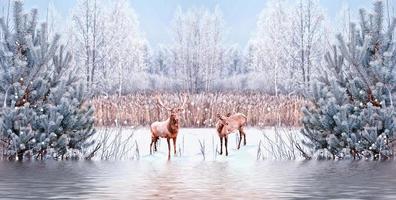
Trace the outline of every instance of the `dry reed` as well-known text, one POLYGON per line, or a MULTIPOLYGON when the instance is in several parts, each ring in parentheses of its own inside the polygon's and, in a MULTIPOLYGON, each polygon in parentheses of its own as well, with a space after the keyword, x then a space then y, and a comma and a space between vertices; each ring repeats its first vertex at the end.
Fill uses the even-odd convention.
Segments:
MULTIPOLYGON (((301 126, 300 122, 302 117, 301 108, 306 102, 302 97, 294 96, 274 96, 258 93, 201 93, 199 94, 189 94, 186 111, 181 114, 181 118, 183 127, 214 127, 217 120, 215 115, 218 113, 225 114, 229 112, 240 112, 246 114, 248 118, 248 125, 257 127, 274 126, 301 126)), ((93 99, 92 102, 95 108, 96 126, 131 126, 148 125, 154 121, 167 119, 168 114, 165 110, 157 105, 154 93, 137 93, 124 96, 100 96, 93 99)), ((175 106, 180 104, 179 94, 175 93, 161 93, 159 95, 166 105, 175 106)))

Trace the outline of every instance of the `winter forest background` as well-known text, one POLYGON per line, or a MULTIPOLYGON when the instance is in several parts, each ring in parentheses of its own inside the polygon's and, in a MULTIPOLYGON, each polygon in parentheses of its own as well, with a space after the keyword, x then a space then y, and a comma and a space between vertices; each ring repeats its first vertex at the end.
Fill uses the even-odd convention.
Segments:
MULTIPOLYGON (((78 0, 66 16, 61 16, 53 1, 48 1, 47 11, 43 9, 40 20, 48 23, 49 38, 56 33, 62 33, 61 39, 73 56, 72 66, 77 69, 88 90, 96 96, 117 94, 123 95, 138 91, 187 91, 195 93, 221 91, 261 91, 272 95, 283 94, 302 94, 309 89, 311 83, 323 69, 325 51, 333 44, 335 33, 349 34, 349 23, 357 18, 356 9, 350 9, 347 3, 336 13, 336 20, 330 20, 329 14, 317 0, 286 1, 270 0, 258 15, 256 30, 247 30, 252 36, 245 47, 229 41, 228 34, 230 30, 227 24, 233 23, 224 21, 220 7, 210 9, 198 6, 186 9, 176 8, 172 21, 168 21, 169 31, 162 34, 170 34, 171 41, 163 44, 150 44, 140 26, 138 15, 128 0, 103 1, 99 0, 78 0)), ((7 16, 8 1, 2 0, 2 14, 7 16)), ((392 0, 386 18, 395 16, 392 0)))

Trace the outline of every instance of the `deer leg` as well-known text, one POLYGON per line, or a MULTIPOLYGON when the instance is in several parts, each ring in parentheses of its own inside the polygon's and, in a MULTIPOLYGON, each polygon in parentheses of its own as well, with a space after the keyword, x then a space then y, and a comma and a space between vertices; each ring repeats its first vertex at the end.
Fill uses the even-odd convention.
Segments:
MULTIPOLYGON (((244 140, 244 147, 246 144, 246 134, 243 127, 240 128, 240 132, 243 136, 244 140)), ((242 136, 241 137, 242 139, 242 136)))
POLYGON ((174 153, 175 156, 176 154, 176 137, 174 138, 173 139, 174 153))
POLYGON ((244 142, 244 146, 246 146, 246 134, 243 130, 244 142))
POLYGON ((223 137, 219 137, 220 139, 220 155, 222 155, 223 151, 222 152, 223 142, 223 137))
POLYGON ((152 155, 152 149, 153 143, 155 146, 154 142, 154 139, 153 136, 150 144, 150 155, 152 155))
POLYGON ((238 144, 237 149, 240 149, 240 145, 242 140, 242 132, 243 131, 239 130, 239 140, 238 144))
POLYGON ((170 160, 170 149, 171 151, 170 146, 170 138, 167 138, 168 150, 168 160, 170 160))
POLYGON ((225 146, 226 156, 228 156, 228 136, 225 136, 225 146))
POLYGON ((154 140, 154 151, 157 152, 158 141, 159 139, 157 136, 154 140))

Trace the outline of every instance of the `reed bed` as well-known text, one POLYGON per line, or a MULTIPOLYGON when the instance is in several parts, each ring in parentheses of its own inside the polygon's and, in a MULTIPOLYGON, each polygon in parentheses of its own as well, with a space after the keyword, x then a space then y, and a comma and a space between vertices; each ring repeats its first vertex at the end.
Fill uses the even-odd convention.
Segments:
MULTIPOLYGON (((257 93, 202 93, 198 94, 190 94, 185 111, 181 115, 181 120, 183 127, 214 127, 217 121, 216 114, 220 113, 222 114, 240 112, 247 115, 249 126, 263 127, 270 126, 301 126, 301 120, 302 116, 301 107, 308 102, 301 97, 281 95, 277 97, 265 94, 257 93)), ((181 101, 177 93, 137 93, 123 96, 102 96, 96 97, 92 100, 95 110, 96 126, 144 126, 158 120, 165 120, 168 116, 168 112, 164 109, 157 105, 155 96, 159 95, 163 102, 169 107, 179 105, 181 101)))

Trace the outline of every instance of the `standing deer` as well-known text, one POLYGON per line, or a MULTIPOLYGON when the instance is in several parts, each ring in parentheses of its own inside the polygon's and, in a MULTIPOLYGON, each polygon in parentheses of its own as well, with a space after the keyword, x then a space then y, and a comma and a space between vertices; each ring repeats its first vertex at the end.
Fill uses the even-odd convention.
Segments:
POLYGON ((217 114, 217 116, 219 120, 216 125, 217 130, 220 140, 220 154, 221 156, 223 152, 222 148, 223 144, 223 137, 224 139, 226 155, 227 157, 228 155, 228 135, 236 130, 239 130, 240 137, 239 139, 239 143, 237 149, 240 149, 240 145, 242 140, 242 135, 244 138, 244 145, 246 145, 246 135, 244 129, 247 123, 247 118, 244 114, 240 113, 233 114, 229 113, 225 116, 223 116, 219 114, 217 114))
POLYGON ((179 118, 179 113, 183 111, 185 107, 185 105, 187 101, 187 95, 184 94, 181 98, 182 102, 182 105, 177 107, 172 108, 166 107, 159 97, 160 96, 156 96, 158 105, 159 105, 164 108, 171 113, 168 119, 164 121, 157 121, 151 124, 151 127, 150 125, 152 135, 151 136, 152 139, 150 145, 150 154, 152 154, 152 149, 154 144, 154 151, 157 151, 157 142, 160 137, 162 138, 166 138, 167 139, 168 149, 168 161, 170 158, 170 139, 173 139, 174 153, 176 156, 176 141, 178 133, 180 127, 179 118))

